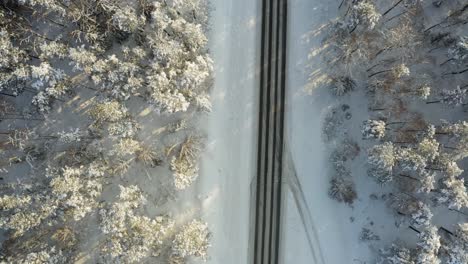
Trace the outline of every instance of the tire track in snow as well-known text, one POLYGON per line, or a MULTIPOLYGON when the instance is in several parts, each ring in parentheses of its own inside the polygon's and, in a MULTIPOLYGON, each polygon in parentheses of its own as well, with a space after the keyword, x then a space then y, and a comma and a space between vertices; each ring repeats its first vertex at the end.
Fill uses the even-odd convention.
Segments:
POLYGON ((317 232, 312 216, 311 212, 309 208, 299 179, 297 173, 292 155, 288 146, 285 144, 284 164, 285 178, 287 184, 294 198, 295 203, 301 219, 307 238, 309 246, 310 251, 314 259, 314 264, 325 264, 317 232))

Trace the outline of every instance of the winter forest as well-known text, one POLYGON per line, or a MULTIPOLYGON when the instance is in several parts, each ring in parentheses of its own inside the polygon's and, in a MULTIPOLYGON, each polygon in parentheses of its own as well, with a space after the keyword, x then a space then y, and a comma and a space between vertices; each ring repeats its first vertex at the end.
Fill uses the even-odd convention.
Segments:
MULTIPOLYGON (((260 42, 261 10, 242 10, 245 0, 0 0, 0 263, 42 264, 83 263, 212 263, 241 264, 245 262, 224 257, 225 252, 242 255, 249 250, 249 241, 234 243, 233 233, 252 232, 247 221, 239 221, 243 204, 237 200, 250 199, 252 175, 246 175, 250 167, 238 164, 255 163, 256 148, 237 147, 251 142, 247 134, 256 136, 257 98, 242 93, 248 80, 257 80, 260 70, 255 60, 261 55, 250 38, 260 42), (224 222, 210 223, 202 211, 213 202, 195 186, 204 179, 211 181, 221 174, 227 185, 220 189, 212 210, 225 214, 224 222), (208 137, 204 121, 215 113, 217 105, 226 108, 219 112, 215 126, 228 128, 234 132, 219 140, 208 137), (202 159, 223 156, 230 165, 210 164, 216 175, 204 175, 202 159), (216 81, 231 74, 236 79, 230 90, 217 91, 216 81), (236 64, 241 57, 250 57, 256 66, 236 64), (228 44, 211 49, 221 39, 228 44), (256 14, 236 19, 241 14, 256 14), (256 52, 253 56, 247 46, 256 52)), ((345 263, 325 261, 316 264, 468 264, 468 0, 288 0, 291 6, 312 3, 330 17, 314 17, 313 8, 308 19, 316 21, 306 37, 314 41, 302 43, 290 33, 288 54, 293 54, 294 45, 299 45, 309 53, 299 55, 304 61, 287 63, 289 79, 301 74, 307 83, 286 88, 286 98, 296 98, 295 88, 304 102, 313 104, 316 97, 326 106, 316 112, 301 112, 306 116, 318 116, 318 139, 325 149, 314 146, 312 151, 297 158, 307 162, 323 156, 325 173, 316 173, 321 169, 311 168, 306 173, 311 180, 300 187, 308 194, 310 185, 317 183, 320 193, 343 217, 338 220, 348 231, 353 245, 364 245, 372 256, 352 259, 345 263)), ((299 129, 306 136, 292 138, 304 147, 315 140, 305 124, 295 127, 286 122, 290 130, 299 129)), ((309 204, 313 219, 319 219, 328 210, 309 204)), ((296 28, 293 11, 288 12, 288 30, 296 28)), ((325 242, 321 247, 340 252, 340 247, 325 242)), ((314 263, 307 259, 296 259, 295 263, 314 263)), ((257 94, 257 81, 249 94, 257 94)), ((301 109, 288 106, 286 112, 301 109)))
POLYGON ((204 135, 193 126, 198 117, 211 110, 209 93, 212 81, 212 60, 208 54, 206 33, 208 16, 207 2, 200 0, 183 1, 147 0, 129 1, 109 0, 3 0, 0 6, 0 104, 1 168, 0 225, 2 232, 1 263, 166 263, 185 263, 188 258, 206 259, 210 235, 207 224, 193 212, 184 212, 183 216, 176 216, 170 208, 178 193, 191 186, 198 176, 198 158, 204 147, 204 135))
MULTIPOLYGON (((330 170, 329 197, 353 207, 363 203, 377 203, 390 214, 391 219, 387 225, 395 225, 393 232, 399 234, 393 241, 387 232, 378 231, 376 225, 383 224, 371 221, 363 226, 359 238, 362 243, 367 243, 379 254, 375 262, 385 264, 410 263, 427 264, 444 263, 457 264, 468 263, 468 195, 467 191, 468 119, 468 2, 453 0, 398 0, 392 1, 342 0, 338 8, 340 15, 336 20, 328 24, 320 55, 327 67, 326 76, 318 85, 326 85, 330 93, 337 98, 336 105, 330 107, 324 116, 323 135, 329 150, 330 170), (372 190, 364 190, 367 180, 376 183, 372 190)), ((311 83, 318 77, 311 74, 311 83)))

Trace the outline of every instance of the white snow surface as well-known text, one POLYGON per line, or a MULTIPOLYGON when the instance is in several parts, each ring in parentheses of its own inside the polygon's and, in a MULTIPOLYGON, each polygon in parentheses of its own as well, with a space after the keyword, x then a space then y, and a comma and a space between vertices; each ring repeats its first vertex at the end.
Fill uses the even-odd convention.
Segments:
POLYGON ((201 218, 208 222, 213 235, 207 263, 216 263, 231 264, 248 263, 250 196, 250 182, 255 174, 258 108, 258 89, 257 60, 260 29, 259 1, 243 0, 234 1, 212 0, 210 42, 210 50, 215 63, 215 82, 212 93, 213 110, 202 123, 201 127, 207 134, 207 149, 203 156, 201 166, 201 176, 196 184, 202 203, 201 218))
MULTIPOLYGON (((394 230, 393 216, 381 201, 370 201, 369 196, 374 189, 377 194, 381 188, 367 177, 364 166, 365 162, 362 153, 354 164, 358 165, 351 169, 357 189, 358 197, 352 208, 329 198, 328 191, 330 178, 328 157, 329 149, 323 140, 322 133, 323 116, 331 106, 338 103, 337 99, 332 97, 323 85, 319 84, 322 78, 326 76, 326 66, 319 54, 323 47, 322 39, 326 31, 327 24, 338 16, 339 1, 301 0, 291 0, 289 5, 288 16, 288 54, 286 100, 286 151, 285 160, 292 163, 285 166, 285 195, 282 238, 281 263, 341 264, 346 263, 372 263, 374 252, 379 248, 370 248, 366 243, 358 241, 361 228, 376 224, 372 229, 379 235, 385 231, 385 239, 394 240, 398 234, 394 230), (293 180, 296 172, 297 181, 293 180)), ((361 100, 361 104, 353 102, 352 106, 361 106, 360 109, 351 109, 354 118, 347 125, 356 126, 352 131, 359 135, 359 125, 367 114, 367 105, 362 94, 354 95, 351 101, 361 100)))

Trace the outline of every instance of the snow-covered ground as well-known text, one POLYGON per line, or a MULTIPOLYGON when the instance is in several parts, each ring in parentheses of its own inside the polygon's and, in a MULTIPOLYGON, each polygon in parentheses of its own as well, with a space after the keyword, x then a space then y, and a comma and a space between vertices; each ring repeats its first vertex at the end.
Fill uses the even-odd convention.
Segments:
MULTIPOLYGON (((389 213, 382 204, 373 203, 368 197, 372 189, 378 190, 379 186, 370 182, 365 173, 356 177, 359 182, 357 186, 366 186, 363 190, 358 190, 358 200, 352 208, 329 198, 328 193, 330 177, 329 172, 328 149, 323 140, 322 131, 323 116, 336 101, 321 83, 326 77, 326 65, 319 54, 323 47, 322 40, 329 22, 337 17, 339 1, 292 0, 289 7, 287 87, 286 140, 287 148, 286 158, 285 183, 288 190, 285 195, 285 208, 283 222, 282 263, 311 263, 320 264, 363 263, 372 259, 372 251, 366 243, 360 243, 358 238, 362 227, 372 222, 382 223, 382 228, 393 225, 389 213)), ((363 100, 361 109, 351 109, 356 118, 353 124, 360 124, 359 118, 366 114, 366 104, 363 100)), ((363 170, 364 160, 359 168, 355 168, 353 173, 363 170)))
MULTIPOLYGON (((286 142, 300 183, 302 188, 306 204, 295 203, 294 195, 301 195, 295 192, 287 191, 283 224, 283 263, 312 263, 347 263, 352 257, 356 253, 354 240, 346 225, 347 219, 343 219, 335 201, 330 200, 327 194, 329 179, 327 169, 326 148, 322 139, 322 114, 332 102, 330 96, 321 89, 312 90, 309 96, 305 90, 309 73, 307 66, 311 62, 310 67, 319 75, 322 67, 320 59, 308 60, 307 55, 312 49, 320 49, 322 44, 320 28, 336 16, 337 10, 334 1, 318 1, 296 0, 290 2, 288 18, 288 52, 286 134, 286 142), (309 207, 310 214, 303 211, 309 207)), ((287 170, 284 177, 293 177, 292 170, 287 170)))
MULTIPOLYGON (((287 103, 286 124, 285 183, 286 189, 284 207, 282 251, 282 263, 323 263, 330 264, 353 263, 374 263, 379 249, 389 246, 394 241, 403 241, 413 247, 417 239, 417 233, 413 231, 386 206, 385 201, 394 190, 388 186, 383 187, 377 184, 366 174, 366 151, 373 143, 361 140, 360 125, 373 114, 368 112, 368 103, 365 93, 365 83, 358 83, 359 90, 342 98, 332 97, 327 89, 327 83, 331 70, 322 59, 327 48, 323 39, 329 31, 330 22, 338 17, 338 10, 341 0, 330 1, 308 0, 289 0, 288 41, 287 103), (359 142, 360 153, 350 167, 351 175, 356 187, 357 199, 351 206, 330 199, 328 195, 329 183, 331 178, 329 157, 330 151, 336 143, 332 140, 326 144, 323 137, 323 117, 336 105, 340 115, 342 103, 352 107, 347 111, 352 115, 343 124, 347 133, 346 137, 359 142), (368 228, 380 238, 372 243, 360 241, 360 235, 363 228, 368 228)), ((467 222, 465 217, 448 211, 444 208, 433 209, 435 225, 443 227, 453 226, 455 222, 467 222)), ((436 123, 442 118, 448 120, 464 118, 465 114, 449 110, 430 110, 423 101, 419 110, 429 117, 426 118, 436 123)), ((389 3, 382 0, 381 10, 387 10, 389 3)), ((430 20, 426 28, 442 18, 430 20)), ((352 65, 358 68, 364 65, 352 65)))
MULTIPOLYGON (((327 48, 323 40, 329 32, 331 21, 338 19, 341 0, 326 1, 314 0, 290 0, 288 14, 288 49, 285 148, 284 163, 284 202, 281 257, 281 263, 345 264, 350 263, 374 263, 379 250, 399 240, 413 247, 418 236, 385 204, 393 188, 380 186, 366 174, 366 149, 375 143, 362 140, 360 129, 362 122, 370 118, 364 82, 356 84, 361 88, 339 99, 331 95, 327 88, 327 84, 331 70, 323 58, 327 48), (350 166, 351 176, 356 188, 357 198, 351 206, 332 200, 328 194, 331 176, 329 156, 336 143, 332 140, 325 143, 323 135, 323 118, 335 105, 342 116, 341 103, 352 107, 345 112, 351 113, 343 125, 349 139, 359 142, 360 152, 350 166), (359 241, 363 228, 367 228, 379 238, 371 242, 359 241)), ((258 54, 260 31, 260 1, 243 0, 232 2, 214 0, 211 20, 210 47, 215 63, 215 86, 212 93, 214 105, 213 112, 201 123, 208 136, 208 146, 202 162, 202 175, 197 184, 197 193, 201 202, 202 216, 210 225, 213 235, 209 263, 248 263, 250 231, 249 210, 251 199, 251 180, 255 175, 257 122, 258 54)), ((454 212, 441 213, 435 210, 434 223, 446 223, 450 219, 457 217, 456 223, 462 221, 454 212)), ((432 119, 446 118, 452 114, 447 112, 446 116, 438 115, 432 119)), ((388 8, 388 3, 383 2, 380 12, 388 8)))
MULTIPOLYGON (((339 3, 303 0, 292 0, 289 7, 287 104, 286 173, 292 190, 285 193, 285 202, 282 257, 281 263, 320 263, 335 264, 350 263, 354 260, 370 260, 371 252, 366 244, 357 242, 362 227, 368 219, 359 215, 371 207, 379 207, 374 213, 386 217, 385 206, 369 206, 367 198, 354 213, 352 209, 329 198, 327 192, 329 185, 328 162, 328 151, 322 139, 322 116, 335 101, 323 87, 310 90, 308 79, 311 71, 319 77, 322 64, 320 56, 309 60, 307 55, 313 50, 321 51, 323 33, 321 29, 332 19, 336 17, 339 3), (352 215, 356 218, 354 223, 349 222, 352 215), (295 169, 297 173, 297 180, 292 176, 295 169)), ((258 79, 256 73, 260 31, 260 1, 242 0, 228 3, 222 0, 213 0, 210 40, 210 49, 215 62, 215 85, 213 89, 213 112, 201 123, 208 135, 208 148, 202 161, 201 176, 197 184, 202 202, 202 216, 209 224, 213 234, 208 263, 248 263, 249 230, 250 182, 255 173, 258 100, 257 95, 258 79)))
POLYGON ((250 190, 250 182, 255 173, 258 107, 258 93, 257 62, 260 25, 260 15, 259 1, 242 0, 236 1, 213 0, 210 39, 210 50, 215 62, 215 83, 212 94, 213 102, 213 110, 202 123, 201 127, 205 129, 208 136, 207 149, 202 160, 201 175, 197 184, 202 202, 202 218, 207 221, 213 234, 209 256, 208 263, 216 263, 231 264, 248 263, 250 190))

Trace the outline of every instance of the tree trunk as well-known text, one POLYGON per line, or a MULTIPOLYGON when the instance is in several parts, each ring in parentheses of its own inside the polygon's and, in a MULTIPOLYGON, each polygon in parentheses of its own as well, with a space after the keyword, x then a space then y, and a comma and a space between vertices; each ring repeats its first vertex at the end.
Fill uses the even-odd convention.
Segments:
POLYGON ((367 77, 370 78, 374 76, 382 73, 390 72, 393 70, 382 70, 384 71, 380 71, 372 74, 367 77))
POLYGON ((453 232, 452 232, 449 230, 441 226, 440 228, 439 226, 439 229, 444 231, 450 235, 454 236, 452 235, 454 235, 453 232))
POLYGON ((454 211, 464 215, 467 216, 468 216, 468 214, 456 209, 449 209, 450 211, 454 211))
POLYGON ((408 175, 400 174, 396 175, 398 176, 411 179, 412 180, 420 182, 420 180, 416 178, 412 177, 408 175))
POLYGON ((384 16, 390 12, 395 8, 402 2, 404 1, 402 0, 400 0, 397 2, 389 9, 382 14, 382 18, 384 16))
POLYGON ((445 20, 441 22, 430 27, 425 30, 424 29, 424 33, 425 33, 430 30, 440 25, 445 22, 445 20))
POLYGON ((455 59, 453 58, 451 58, 447 60, 440 64, 440 66, 442 66, 451 61, 455 59))
POLYGON ((354 27, 349 33, 350 34, 354 32, 357 28, 359 24, 357 23, 354 27))
POLYGON ((1 92, 0 91, 0 95, 3 95, 13 97, 17 97, 14 95, 5 93, 1 92))
POLYGON ((383 23, 385 24, 402 15, 407 13, 408 11, 406 10, 392 17, 383 23))
POLYGON ((65 27, 67 26, 54 20, 50 18, 47 18, 48 21, 63 28, 67 28, 65 27))
POLYGON ((376 67, 382 64, 380 63, 378 63, 372 66, 366 70, 368 72, 375 68, 376 67))
POLYGON ((409 228, 419 234, 422 232, 418 230, 414 227, 412 226, 409 226, 409 228))
POLYGON ((387 50, 391 49, 393 47, 391 46, 387 47, 386 47, 378 51, 371 60, 373 60, 379 56, 381 54, 387 50))
POLYGON ((430 30, 438 26, 439 26, 444 23, 451 17, 458 14, 462 14, 467 8, 468 10, 468 4, 464 4, 466 5, 461 9, 454 12, 448 16, 443 20, 439 23, 432 26, 425 30, 424 29, 424 33, 425 33, 430 30))
POLYGON ((441 47, 435 47, 431 49, 427 52, 430 53, 431 53, 435 50, 443 48, 441 47))
POLYGON ((17 117, 0 117, 0 120, 28 120, 39 121, 43 121, 46 119, 42 118, 33 118, 17 117))
POLYGON ((459 150, 459 148, 453 147, 442 145, 443 148, 455 150, 459 150))
POLYGON ((448 73, 444 73, 443 76, 450 75, 454 75, 461 74, 467 72, 468 72, 468 68, 460 71, 453 71, 448 73))
POLYGON ((435 168, 427 167, 424 169, 434 171, 441 171, 443 170, 439 168, 435 168))
POLYGON ((344 3, 345 1, 346 0, 342 0, 339 6, 338 5, 338 9, 340 9, 344 3))

